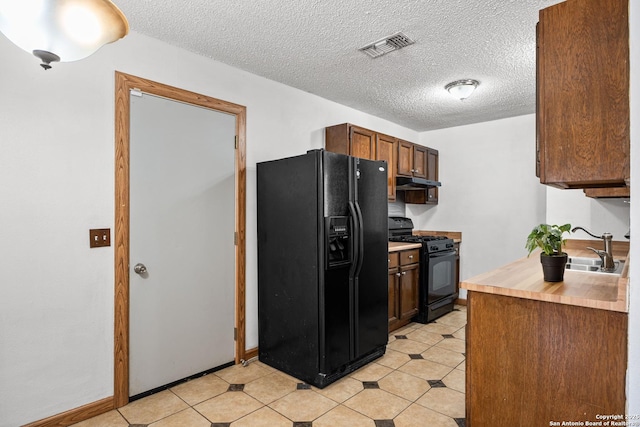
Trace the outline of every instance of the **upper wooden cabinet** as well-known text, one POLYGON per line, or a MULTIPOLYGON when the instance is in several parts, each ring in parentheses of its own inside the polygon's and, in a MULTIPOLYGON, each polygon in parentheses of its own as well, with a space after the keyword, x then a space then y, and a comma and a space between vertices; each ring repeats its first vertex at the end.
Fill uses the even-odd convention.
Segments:
POLYGON ((412 176, 413 170, 413 143, 401 140, 398 140, 397 171, 397 175, 402 176, 412 176))
MULTIPOLYGON (((439 154, 437 150, 429 148, 427 152, 427 179, 435 181, 439 181, 439 154)), ((427 190, 427 203, 438 204, 438 188, 434 187, 427 190)))
POLYGON ((374 132, 361 128, 350 126, 350 148, 349 153, 353 156, 366 159, 374 160, 376 155, 376 136, 374 132))
POLYGON ((375 132, 346 123, 325 128, 325 147, 327 151, 350 155, 371 160, 375 159, 376 149, 376 136, 375 132))
POLYGON ((591 188, 583 190, 587 197, 596 198, 630 198, 630 187, 615 187, 613 188, 591 188))
POLYGON ((397 150, 397 141, 395 138, 381 134, 376 134, 376 146, 375 151, 377 160, 385 160, 388 165, 387 181, 388 191, 388 199, 392 201, 396 199, 396 167, 395 154, 397 150))
MULTIPOLYGON (((421 190, 405 191, 405 202, 415 204, 438 204, 438 191, 440 190, 436 187, 425 190, 421 190)), ((439 181, 439 154, 437 150, 426 147, 416 146, 425 149, 424 159, 425 157, 425 168, 426 172, 424 178, 434 181, 439 181)))
POLYGON ((630 147, 629 124, 629 29, 627 0, 568 0, 540 11, 537 29, 537 148, 536 171, 541 183, 563 188, 621 187, 629 184, 629 159, 630 147))
POLYGON ((392 201, 396 199, 396 188, 395 184, 396 174, 396 164, 395 155, 397 148, 397 140, 390 136, 382 134, 350 124, 346 123, 325 128, 325 149, 329 151, 372 160, 387 160, 388 200, 392 201))
MULTIPOLYGON (((367 159, 384 160, 388 163, 388 200, 392 201, 396 200, 396 176, 418 177, 438 181, 438 151, 433 149, 416 144, 347 123, 325 127, 325 150, 367 159)), ((438 188, 431 188, 427 190, 420 190, 404 191, 405 195, 404 199, 406 203, 429 204, 438 204, 438 188)))
POLYGON ((407 141, 398 140, 397 173, 400 176, 427 178, 427 148, 407 141))
POLYGON ((413 144, 413 168, 413 176, 421 178, 427 178, 427 148, 416 144, 413 144))

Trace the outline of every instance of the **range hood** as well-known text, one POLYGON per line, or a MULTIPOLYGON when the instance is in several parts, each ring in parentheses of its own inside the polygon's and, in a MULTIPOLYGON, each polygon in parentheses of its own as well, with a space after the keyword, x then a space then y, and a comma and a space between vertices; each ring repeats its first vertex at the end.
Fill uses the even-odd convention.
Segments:
POLYGON ((400 191, 415 190, 422 190, 435 187, 440 187, 442 183, 435 181, 414 177, 405 177, 397 176, 396 179, 396 190, 400 191))

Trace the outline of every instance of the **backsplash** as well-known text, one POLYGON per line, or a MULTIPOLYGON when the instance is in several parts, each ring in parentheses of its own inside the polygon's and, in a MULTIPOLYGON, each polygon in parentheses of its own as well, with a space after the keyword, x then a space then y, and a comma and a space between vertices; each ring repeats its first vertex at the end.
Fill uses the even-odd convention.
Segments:
POLYGON ((396 202, 388 202, 388 217, 396 216, 401 217, 406 217, 406 205, 401 197, 397 196, 396 202))

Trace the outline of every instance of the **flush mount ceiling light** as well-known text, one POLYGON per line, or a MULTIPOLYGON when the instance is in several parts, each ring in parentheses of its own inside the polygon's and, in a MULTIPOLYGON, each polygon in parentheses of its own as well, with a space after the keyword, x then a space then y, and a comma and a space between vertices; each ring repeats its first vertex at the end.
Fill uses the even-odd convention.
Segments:
POLYGON ((445 86, 445 89, 453 96, 458 99, 463 100, 467 98, 472 94, 479 84, 478 80, 468 79, 462 79, 450 83, 445 86))
POLYGON ((36 56, 42 61, 41 66, 46 70, 51 68, 50 62, 70 62, 88 57, 104 45, 115 41, 127 35, 130 27, 124 15, 110 0, 0 0, 0 32, 20 48, 36 56))

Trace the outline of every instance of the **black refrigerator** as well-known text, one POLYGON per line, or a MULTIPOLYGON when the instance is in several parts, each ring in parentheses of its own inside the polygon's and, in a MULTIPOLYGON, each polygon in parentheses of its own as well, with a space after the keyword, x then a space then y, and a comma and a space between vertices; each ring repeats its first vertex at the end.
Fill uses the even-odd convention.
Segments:
POLYGON ((320 150, 312 150, 303 155, 257 164, 258 304, 259 330, 259 359, 264 363, 317 387, 322 388, 384 354, 388 338, 388 288, 387 279, 388 251, 387 162, 372 161, 320 150))

